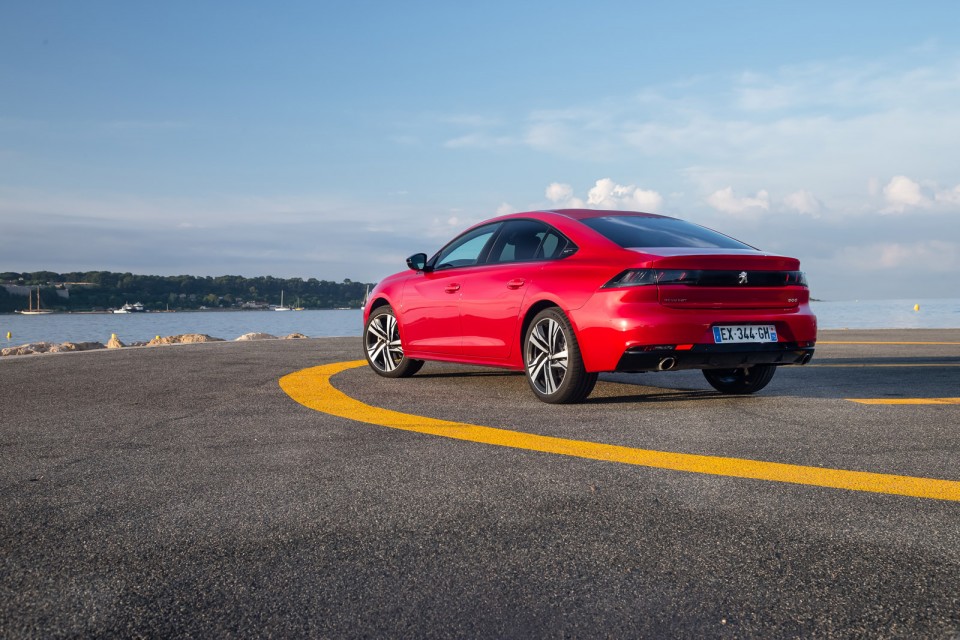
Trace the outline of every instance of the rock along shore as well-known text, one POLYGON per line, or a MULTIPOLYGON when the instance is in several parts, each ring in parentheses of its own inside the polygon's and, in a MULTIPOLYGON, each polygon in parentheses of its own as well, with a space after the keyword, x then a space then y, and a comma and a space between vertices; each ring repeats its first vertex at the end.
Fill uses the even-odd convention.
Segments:
MULTIPOLYGON (((225 340, 204 334, 184 334, 163 337, 158 336, 147 342, 134 342, 127 344, 120 341, 114 333, 106 344, 99 342, 67 342, 59 343, 41 342, 31 343, 0 349, 0 357, 30 355, 49 353, 55 353, 137 347, 149 347, 163 345, 212 342, 220 342, 225 340)), ((301 333, 293 333, 286 336, 280 337, 265 333, 247 333, 235 339, 237 341, 282 339, 303 339, 309 337, 301 333)))

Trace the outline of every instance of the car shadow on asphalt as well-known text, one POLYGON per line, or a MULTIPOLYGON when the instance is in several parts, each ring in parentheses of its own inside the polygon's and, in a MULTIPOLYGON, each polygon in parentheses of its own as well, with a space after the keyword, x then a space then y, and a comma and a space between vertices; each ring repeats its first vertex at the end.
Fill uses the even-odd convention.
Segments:
MULTIPOLYGON (((582 402, 586 405, 645 403, 687 402, 693 401, 743 399, 750 396, 734 396, 723 394, 712 389, 663 387, 645 382, 641 382, 640 378, 632 379, 638 374, 626 374, 606 373, 601 376, 593 393, 582 402), (604 390, 609 392, 612 388, 619 392, 605 396, 604 390)), ((446 380, 451 381, 484 378, 525 378, 525 373, 518 371, 492 369, 472 370, 449 369, 444 371, 436 371, 427 373, 420 372, 411 379, 427 381, 432 380, 446 380)), ((523 389, 517 392, 526 391, 526 384, 522 384, 523 389)))
POLYGON ((444 379, 461 378, 484 377, 500 377, 523 376, 523 372, 490 369, 489 371, 465 371, 451 372, 417 373, 414 379, 444 379))
MULTIPOLYGON (((859 358, 822 358, 807 367, 785 367, 783 375, 789 373, 793 378, 780 377, 768 388, 755 395, 727 395, 707 387, 697 371, 641 374, 609 372, 602 374, 593 393, 583 401, 585 405, 692 403, 718 400, 748 402, 797 397, 808 400, 835 400, 850 397, 896 397, 914 395, 936 397, 957 395, 951 386, 955 380, 948 372, 953 372, 960 363, 957 358, 949 356, 915 356, 909 357, 859 358), (907 379, 914 380, 924 390, 908 392, 904 390, 907 379), (931 372, 940 372, 940 377, 931 381, 931 372), (891 378, 896 381, 895 387, 890 386, 891 378)), ((524 372, 498 369, 471 368, 461 365, 443 363, 438 370, 417 373, 416 379, 450 382, 482 379, 511 381, 524 378, 524 372)), ((517 382, 517 393, 525 393, 527 385, 517 382)))
MULTIPOLYGON (((604 395, 598 386, 593 395, 584 400, 584 404, 629 404, 658 403, 702 401, 731 399, 731 397, 712 390, 679 390, 673 389, 656 391, 648 393, 640 392, 628 394, 604 395)), ((609 384, 623 384, 621 383, 605 383, 609 384)))

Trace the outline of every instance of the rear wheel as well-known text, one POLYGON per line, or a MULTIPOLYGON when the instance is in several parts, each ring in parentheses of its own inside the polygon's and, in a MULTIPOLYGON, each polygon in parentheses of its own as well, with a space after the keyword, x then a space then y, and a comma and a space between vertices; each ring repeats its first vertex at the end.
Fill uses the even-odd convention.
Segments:
POLYGON ((702 372, 708 383, 717 390, 724 394, 741 395, 751 394, 760 391, 771 381, 776 371, 776 365, 762 364, 746 368, 702 370, 702 372))
POLYGON ((531 322, 524 340, 524 359, 526 375, 531 388, 540 400, 551 404, 576 403, 586 398, 595 386, 598 374, 585 371, 578 344, 571 325, 565 315, 558 308, 548 308, 537 314, 531 322))
POLYGON ((393 309, 385 305, 378 308, 371 313, 364 330, 364 343, 366 359, 370 367, 378 374, 385 377, 396 378, 412 376, 423 366, 424 361, 407 358, 404 354, 399 331, 399 326, 393 309))

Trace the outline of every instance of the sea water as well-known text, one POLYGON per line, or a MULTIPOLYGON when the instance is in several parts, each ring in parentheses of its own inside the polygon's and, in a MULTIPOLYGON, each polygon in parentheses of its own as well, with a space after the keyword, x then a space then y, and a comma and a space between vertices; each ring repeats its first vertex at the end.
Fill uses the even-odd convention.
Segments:
POLYGON ((124 343, 147 341, 157 336, 161 337, 191 333, 203 334, 226 340, 233 340, 247 333, 265 333, 281 337, 297 332, 312 337, 360 336, 362 331, 362 312, 358 309, 334 310, 275 311, 269 310, 225 311, 150 312, 122 314, 102 313, 57 313, 42 315, 0 314, 0 346, 11 346, 34 342, 107 342, 113 333, 124 343))
MULTIPOLYGON (((33 342, 107 342, 114 333, 124 343, 148 341, 156 336, 168 336, 189 333, 199 333, 231 341, 244 334, 254 332, 266 333, 280 337, 297 332, 312 337, 354 337, 362 334, 362 312, 357 309, 347 310, 285 311, 198 311, 194 312, 113 314, 95 313, 60 313, 32 316, 13 314, 0 314, 0 346, 13 346, 33 342)), ((912 300, 816 301, 811 304, 821 329, 859 329, 960 328, 960 299, 912 300)))
POLYGON ((818 319, 818 328, 823 329, 927 329, 960 328, 960 299, 921 299, 834 301, 815 301, 810 304, 818 319))

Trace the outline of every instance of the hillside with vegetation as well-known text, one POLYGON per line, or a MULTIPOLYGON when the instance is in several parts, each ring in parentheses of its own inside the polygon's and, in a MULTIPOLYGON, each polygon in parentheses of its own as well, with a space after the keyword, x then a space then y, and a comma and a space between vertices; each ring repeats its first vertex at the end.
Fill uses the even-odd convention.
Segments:
POLYGON ((367 288, 373 284, 345 280, 337 282, 316 279, 230 276, 205 277, 188 275, 168 276, 143 275, 102 271, 62 273, 42 271, 24 273, 0 272, 0 312, 11 312, 28 308, 27 288, 31 288, 34 297, 39 286, 41 307, 61 311, 98 311, 118 308, 127 303, 141 302, 148 311, 172 310, 264 308, 280 304, 282 291, 285 305, 310 309, 357 308, 362 304, 367 288))

